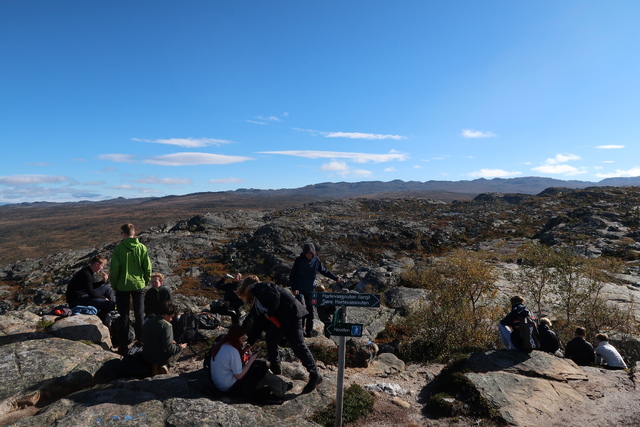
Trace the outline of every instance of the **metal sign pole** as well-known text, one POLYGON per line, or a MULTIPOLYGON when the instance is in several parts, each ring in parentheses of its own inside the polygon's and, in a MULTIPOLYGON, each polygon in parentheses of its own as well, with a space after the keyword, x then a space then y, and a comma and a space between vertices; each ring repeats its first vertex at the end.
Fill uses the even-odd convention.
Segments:
MULTIPOLYGON (((342 423, 344 390, 344 377, 346 353, 346 336, 339 336, 338 361, 337 389, 336 394, 336 406, 335 427, 342 427, 342 423)), ((342 306, 339 311, 341 324, 346 322, 346 307, 342 306)))

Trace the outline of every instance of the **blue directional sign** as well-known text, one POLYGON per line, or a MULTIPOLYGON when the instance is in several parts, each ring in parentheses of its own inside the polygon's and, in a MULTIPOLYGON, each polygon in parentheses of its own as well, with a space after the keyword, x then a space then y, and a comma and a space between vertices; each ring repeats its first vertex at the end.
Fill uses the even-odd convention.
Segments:
POLYGON ((364 324, 346 323, 328 324, 325 329, 329 335, 337 336, 362 337, 364 324))

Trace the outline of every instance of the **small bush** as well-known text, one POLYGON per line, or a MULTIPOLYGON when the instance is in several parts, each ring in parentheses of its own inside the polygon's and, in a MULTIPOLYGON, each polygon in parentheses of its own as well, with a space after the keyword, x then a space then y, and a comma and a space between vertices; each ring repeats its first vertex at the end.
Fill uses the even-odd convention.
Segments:
MULTIPOLYGON (((374 403, 373 397, 359 385, 354 383, 345 389, 343 399, 343 411, 342 418, 345 423, 353 422, 365 415, 373 409, 374 403)), ((312 416, 312 421, 324 426, 329 427, 333 426, 335 422, 336 403, 334 402, 312 416)))
POLYGON ((54 321, 42 320, 41 320, 36 323, 36 330, 40 332, 48 332, 53 324, 55 323, 54 321))

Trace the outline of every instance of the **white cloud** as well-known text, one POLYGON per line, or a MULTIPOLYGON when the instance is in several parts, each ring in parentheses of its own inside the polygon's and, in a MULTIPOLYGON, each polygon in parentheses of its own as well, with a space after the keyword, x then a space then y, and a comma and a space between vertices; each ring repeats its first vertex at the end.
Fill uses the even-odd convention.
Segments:
POLYGON ((538 167, 532 168, 532 170, 543 173, 550 174, 559 174, 574 175, 586 173, 586 171, 577 168, 570 165, 564 164, 548 164, 538 167))
POLYGON ((397 152, 393 150, 386 154, 357 153, 353 152, 316 151, 310 151, 302 150, 296 151, 292 150, 290 151, 271 151, 259 152, 265 154, 275 154, 284 155, 314 159, 326 158, 337 159, 347 159, 357 163, 365 163, 370 162, 379 163, 393 161, 404 161, 409 158, 406 154, 397 152))
POLYGON ((390 168, 386 168, 385 167, 384 172, 395 172, 396 170, 396 168, 392 167, 388 167, 390 168))
POLYGON ((120 163, 130 163, 134 162, 135 156, 130 154, 103 154, 98 156, 99 159, 104 160, 120 163))
POLYGON ((499 178, 504 177, 521 175, 522 173, 518 171, 511 171, 511 172, 500 169, 481 169, 481 170, 469 173, 469 177, 482 178, 499 178))
POLYGON ((240 183, 244 182, 244 179, 238 178, 230 177, 228 178, 212 179, 208 181, 209 183, 214 184, 229 184, 240 183))
POLYGON ((223 165, 243 162, 250 160, 254 160, 253 158, 241 156, 234 156, 214 154, 208 153, 194 152, 192 153, 177 153, 166 155, 155 156, 144 160, 144 163, 153 164, 163 166, 179 166, 202 165, 223 165))
POLYGON ((636 177, 640 176, 640 167, 635 167, 628 170, 623 170, 619 169, 612 173, 607 174, 603 173, 596 174, 597 177, 602 178, 625 177, 636 177))
POLYGON ((388 139, 395 140, 399 140, 406 139, 406 137, 398 135, 378 134, 365 133, 355 132, 321 132, 322 135, 329 138, 341 138, 354 139, 377 140, 384 140, 388 139))
POLYGON ((622 149, 626 147, 623 145, 600 145, 595 147, 597 149, 606 149, 604 150, 611 149, 622 149))
POLYGON ((145 184, 150 184, 171 185, 171 186, 178 185, 185 185, 193 183, 190 179, 178 178, 159 178, 154 175, 149 177, 138 179, 134 182, 145 184))
POLYGON ((566 162, 571 161, 580 160, 582 157, 571 154, 557 154, 555 157, 546 159, 543 165, 532 168, 533 171, 549 174, 559 174, 572 175, 583 174, 587 172, 585 168, 577 168, 573 166, 565 164, 566 162))
POLYGON ((558 154, 553 158, 549 158, 545 160, 545 164, 548 165, 553 165, 561 163, 565 163, 569 161, 578 160, 582 159, 579 156, 571 154, 563 155, 565 154, 558 154))
POLYGON ((363 177, 368 177, 372 176, 372 172, 368 170, 360 169, 351 169, 346 162, 342 162, 334 160, 326 164, 322 165, 321 170, 326 171, 333 172, 342 177, 352 176, 363 177))
POLYGON ((65 182, 71 181, 70 177, 60 176, 41 175, 33 174, 26 174, 23 175, 0 176, 0 184, 7 185, 15 185, 19 186, 22 185, 43 184, 47 184, 65 182))
POLYGON ((169 145, 173 145, 190 148, 194 148, 210 146, 219 146, 227 144, 233 143, 233 141, 219 139, 205 138, 182 138, 160 139, 151 140, 145 139, 132 138, 132 140, 136 141, 169 145))
POLYGON ((461 132, 461 136, 465 138, 485 138, 494 137, 498 136, 494 133, 489 131, 481 131, 470 129, 463 129, 461 132))

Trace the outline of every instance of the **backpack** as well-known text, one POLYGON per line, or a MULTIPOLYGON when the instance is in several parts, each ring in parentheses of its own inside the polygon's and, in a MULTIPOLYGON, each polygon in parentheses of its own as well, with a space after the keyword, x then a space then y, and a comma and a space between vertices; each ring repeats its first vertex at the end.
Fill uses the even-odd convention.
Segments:
POLYGON ((110 320, 110 324, 109 329, 111 337, 113 347, 124 347, 134 342, 135 338, 135 331, 133 326, 129 322, 125 325, 124 319, 116 312, 109 313, 110 320), (128 329, 126 337, 127 342, 123 343, 119 343, 122 335, 122 331, 124 328, 128 329))
POLYGON ((197 317, 199 325, 199 329, 205 329, 214 330, 218 328, 221 323, 219 317, 211 313, 205 312, 197 313, 197 317))
POLYGON ((198 318, 198 315, 192 312, 185 312, 179 319, 175 326, 174 336, 177 343, 186 343, 191 345, 204 340, 204 336, 199 332, 200 322, 198 318))
POLYGON ((521 342, 521 346, 520 350, 529 352, 533 350, 540 350, 540 337, 535 317, 529 315, 529 311, 525 310, 519 314, 516 329, 518 332, 521 342))

